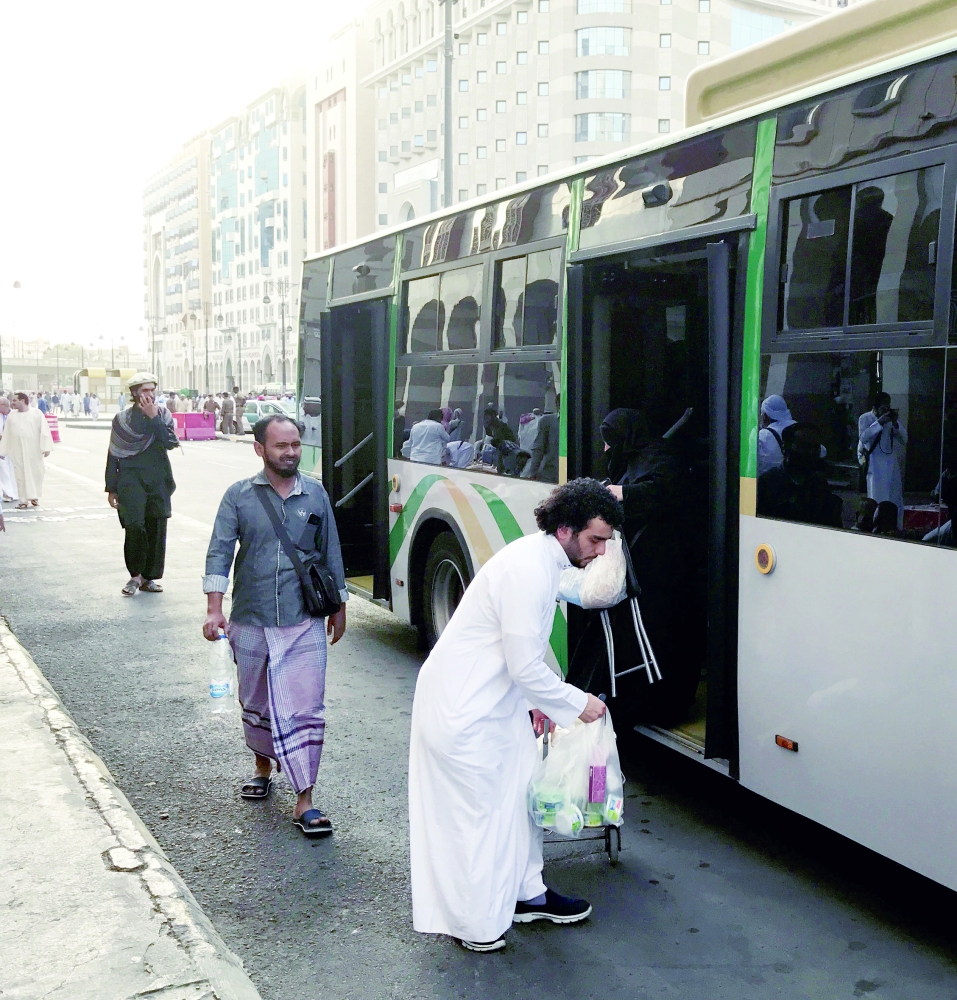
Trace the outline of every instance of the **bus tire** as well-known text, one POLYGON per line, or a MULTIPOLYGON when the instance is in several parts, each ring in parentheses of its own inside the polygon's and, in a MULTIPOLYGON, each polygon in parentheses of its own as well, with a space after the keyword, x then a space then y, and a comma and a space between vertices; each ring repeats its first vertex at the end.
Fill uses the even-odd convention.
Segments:
POLYGON ((443 531, 433 540, 428 553, 423 574, 422 591, 422 616, 425 645, 429 650, 433 647, 446 626, 470 581, 468 565, 457 540, 451 532, 443 531))

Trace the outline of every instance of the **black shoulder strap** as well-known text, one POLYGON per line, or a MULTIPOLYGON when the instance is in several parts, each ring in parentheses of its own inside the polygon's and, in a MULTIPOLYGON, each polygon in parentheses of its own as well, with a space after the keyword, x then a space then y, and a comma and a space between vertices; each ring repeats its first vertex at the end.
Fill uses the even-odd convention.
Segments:
POLYGON ((283 549, 293 566, 303 586, 310 586, 310 582, 305 569, 292 542, 279 518, 278 514, 266 494, 266 489, 254 485, 253 488, 257 496, 271 522, 278 539, 283 549))
POLYGON ((778 432, 769 426, 766 428, 776 440, 783 454, 783 442, 781 437, 778 432))

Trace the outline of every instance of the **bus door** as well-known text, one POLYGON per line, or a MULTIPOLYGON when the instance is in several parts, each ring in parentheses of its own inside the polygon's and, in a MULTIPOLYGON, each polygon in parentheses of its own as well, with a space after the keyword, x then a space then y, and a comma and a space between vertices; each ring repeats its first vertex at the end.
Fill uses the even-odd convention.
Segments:
POLYGON ((388 393, 389 300, 384 298, 335 307, 321 315, 322 438, 322 478, 333 505, 348 585, 354 591, 386 602, 389 598, 386 428, 392 416, 386 404, 388 393))
MULTIPOLYGON (((638 410, 645 441, 663 453, 662 468, 671 469, 671 489, 650 502, 666 504, 637 543, 648 576, 639 602, 663 680, 649 686, 642 671, 622 682, 637 723, 651 735, 700 758, 734 761, 736 744, 734 628, 736 582, 737 480, 729 484, 728 471, 737 468, 736 432, 730 375, 730 308, 736 242, 674 245, 590 260, 569 267, 569 475, 608 476, 601 423, 613 409, 638 410)), ((571 617, 570 650, 582 634, 588 616, 575 611, 571 617)), ((607 673, 607 660, 600 653, 601 669, 607 673)), ((632 666, 618 662, 617 672, 632 666)), ((605 650, 600 631, 595 637, 605 650)))

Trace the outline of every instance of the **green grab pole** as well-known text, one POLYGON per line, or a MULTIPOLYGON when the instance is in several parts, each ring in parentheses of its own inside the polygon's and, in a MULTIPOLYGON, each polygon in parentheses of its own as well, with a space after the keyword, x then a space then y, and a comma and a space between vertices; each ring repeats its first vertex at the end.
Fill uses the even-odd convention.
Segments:
POLYGON ((749 238, 746 280, 746 298, 743 331, 740 474, 742 478, 756 478, 758 415, 760 403, 760 359, 768 215, 777 121, 774 116, 758 122, 752 182, 751 207, 756 217, 756 225, 749 238))
POLYGON ((393 287, 389 323, 389 350, 388 391, 389 409, 386 433, 388 445, 387 450, 387 459, 392 457, 395 453, 394 430, 397 341, 398 321, 401 308, 401 285, 400 281, 401 263, 404 247, 404 234, 399 233, 396 237, 393 278, 393 287))
MULTIPOLYGON (((568 418, 568 296, 566 279, 562 286, 562 327, 560 388, 561 402, 559 409, 559 458, 567 463, 568 418)), ((571 182, 568 227, 566 237, 565 260, 567 269, 569 257, 579 248, 581 209, 584 190, 584 178, 580 177, 571 182)), ((567 464, 564 469, 567 477, 567 464)))

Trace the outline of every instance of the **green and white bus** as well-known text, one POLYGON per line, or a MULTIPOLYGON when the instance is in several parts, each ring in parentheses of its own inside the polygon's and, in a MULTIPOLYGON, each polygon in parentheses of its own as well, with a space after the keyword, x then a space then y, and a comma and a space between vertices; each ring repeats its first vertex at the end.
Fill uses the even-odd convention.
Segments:
MULTIPOLYGON (((871 0, 697 71, 688 82, 686 131, 403 225, 303 263, 299 396, 307 422, 303 468, 321 476, 334 504, 350 588, 412 622, 434 641, 475 572, 499 548, 535 527, 532 509, 559 481, 604 472, 599 424, 616 407, 641 407, 654 427, 667 428, 690 406, 694 461, 685 511, 696 581, 683 607, 689 639, 702 635, 702 684, 693 715, 673 729, 640 726, 646 734, 757 792, 955 889, 957 880, 957 619, 948 589, 957 576, 948 505, 957 471, 957 352, 954 245, 957 180, 957 0, 871 0), (809 515, 797 484, 788 502, 767 508, 758 485, 762 399, 781 396, 794 421, 814 425, 826 452, 823 488, 835 514, 827 523, 809 515), (859 445, 885 392, 896 423, 870 454, 859 445), (444 449, 414 427, 438 410, 453 439, 444 449)), ((582 615, 559 605, 550 642, 553 666, 564 670, 582 615)))

